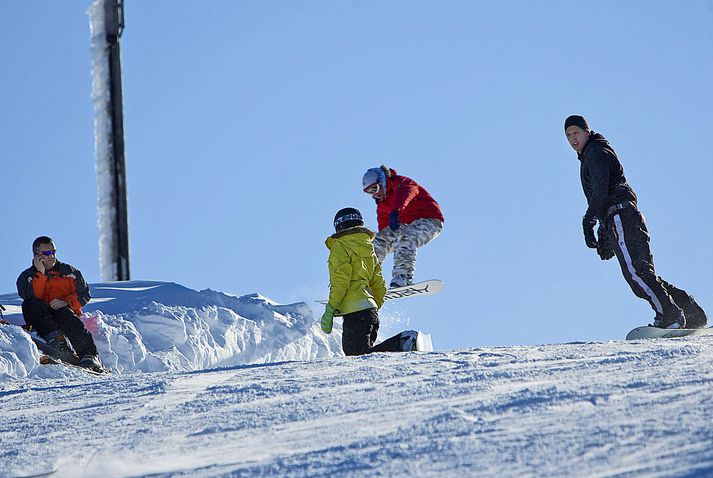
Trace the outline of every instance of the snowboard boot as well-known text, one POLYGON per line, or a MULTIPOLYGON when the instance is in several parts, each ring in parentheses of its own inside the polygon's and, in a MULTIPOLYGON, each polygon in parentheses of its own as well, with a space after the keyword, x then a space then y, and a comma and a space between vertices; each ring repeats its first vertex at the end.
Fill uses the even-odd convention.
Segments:
POLYGON ((416 349, 418 331, 405 331, 401 333, 400 342, 401 350, 405 352, 417 350, 416 349))
POLYGON ((686 328, 704 328, 707 324, 707 317, 704 311, 695 301, 692 296, 688 295, 687 300, 682 304, 677 303, 682 309, 684 313, 686 321, 686 328))
POLYGON ((680 308, 676 307, 671 309, 666 313, 662 314, 657 314, 652 325, 654 327, 666 329, 682 329, 686 328, 686 318, 683 312, 680 308))
POLYGON ((53 350, 56 358, 65 362, 72 363, 72 362, 76 363, 77 357, 64 335, 60 334, 56 334, 51 340, 47 341, 47 346, 53 350))
POLYGON ((104 370, 103 366, 98 356, 93 354, 86 354, 82 356, 79 362, 79 366, 96 371, 96 372, 100 372, 104 370))
POLYGON ((399 288, 400 287, 404 287, 412 284, 412 281, 405 275, 397 275, 393 277, 391 282, 389 286, 389 289, 399 288))

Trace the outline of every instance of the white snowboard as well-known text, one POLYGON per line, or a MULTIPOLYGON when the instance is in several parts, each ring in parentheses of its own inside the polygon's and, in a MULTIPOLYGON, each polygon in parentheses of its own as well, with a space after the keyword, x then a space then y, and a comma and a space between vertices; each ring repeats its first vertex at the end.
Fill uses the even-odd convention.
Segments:
MULTIPOLYGON (((432 279, 413 284, 408 286, 388 289, 385 296, 385 300, 392 300, 416 296, 420 296, 431 295, 439 293, 444 289, 444 283, 440 280, 436 279, 432 279)), ((328 301, 326 300, 320 300, 319 303, 326 305, 328 301)))
POLYGON ((420 296, 437 294, 443 290, 444 286, 442 280, 432 279, 407 286, 390 289, 388 289, 385 296, 385 300, 391 300, 415 296, 420 296))
POLYGON ((418 331, 416 342, 416 351, 427 352, 433 352, 433 348, 432 341, 430 334, 426 334, 420 331, 418 331))
POLYGON ((713 335, 713 328, 683 329, 665 329, 648 326, 642 326, 634 329, 629 332, 626 337, 626 340, 633 340, 655 338, 669 338, 689 336, 708 335, 713 335))

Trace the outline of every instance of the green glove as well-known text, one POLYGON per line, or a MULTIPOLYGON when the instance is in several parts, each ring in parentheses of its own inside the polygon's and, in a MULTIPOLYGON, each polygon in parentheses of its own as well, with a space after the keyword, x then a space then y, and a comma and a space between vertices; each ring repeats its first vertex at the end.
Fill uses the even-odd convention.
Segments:
POLYGON ((329 334, 331 333, 333 325, 333 319, 336 309, 329 304, 325 305, 325 311, 321 319, 321 327, 324 333, 329 334))

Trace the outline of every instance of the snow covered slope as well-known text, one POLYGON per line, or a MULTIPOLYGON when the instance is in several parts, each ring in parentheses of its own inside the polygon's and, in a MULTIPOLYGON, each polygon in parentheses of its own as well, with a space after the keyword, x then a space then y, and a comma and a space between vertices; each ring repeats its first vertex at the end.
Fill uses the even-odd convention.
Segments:
MULTIPOLYGON (((95 301, 87 307, 88 323, 114 375, 98 377, 57 365, 39 366, 36 351, 20 327, 0 325, 0 478, 43 475, 75 477, 174 476, 344 476, 348 477, 397 476, 592 476, 713 476, 713 425, 707 408, 713 401, 713 337, 472 349, 429 353, 381 354, 348 358, 341 355, 338 337, 321 334, 306 304, 278 305, 258 295, 236 297, 212 291, 193 291, 173 283, 137 282, 92 285, 95 301)), ((0 301, 17 313, 18 297, 5 294, 0 301)))
POLYGON ((591 343, 464 350, 448 352, 392 354, 241 365, 197 372, 130 373, 98 378, 73 369, 60 378, 25 378, 6 381, 0 386, 1 476, 26 476, 56 470, 55 476, 89 477, 134 476, 437 476, 591 476, 713 476, 713 427, 708 409, 713 400, 713 343, 709 337, 652 341, 591 343))
MULTIPOLYGON (((279 305, 257 294, 237 297, 210 290, 197 292, 174 283, 160 282, 133 281, 129 282, 91 284, 92 301, 84 308, 84 323, 94 337, 103 362, 116 373, 131 371, 197 370, 211 367, 285 360, 304 360, 341 354, 341 336, 339 330, 329 336, 324 335, 315 321, 311 309, 304 303, 279 305)), ((0 376, 20 377, 39 373, 37 355, 32 353, 33 346, 17 327, 0 327, 0 376)), ((22 324, 19 297, 15 294, 0 295, 0 303, 7 307, 6 319, 15 324, 22 324)))

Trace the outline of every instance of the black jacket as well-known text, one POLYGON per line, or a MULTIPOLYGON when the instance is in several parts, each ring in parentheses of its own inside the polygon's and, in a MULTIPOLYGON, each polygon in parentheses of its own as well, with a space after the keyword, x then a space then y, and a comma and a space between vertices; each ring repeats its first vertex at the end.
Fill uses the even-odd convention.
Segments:
POLYGON ((623 168, 614 150, 608 142, 601 134, 592 132, 590 137, 582 152, 578 157, 581 162, 580 172, 581 182, 588 204, 588 208, 582 222, 587 225, 594 225, 598 219, 601 225, 605 223, 607 208, 620 203, 630 202, 636 205, 637 198, 633 190, 628 184, 625 177, 623 168))

